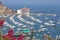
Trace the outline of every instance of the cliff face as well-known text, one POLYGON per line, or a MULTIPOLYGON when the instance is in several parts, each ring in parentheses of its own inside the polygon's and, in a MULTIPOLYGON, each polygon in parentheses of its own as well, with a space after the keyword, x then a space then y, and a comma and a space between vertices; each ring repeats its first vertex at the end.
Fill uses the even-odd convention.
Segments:
POLYGON ((5 6, 0 2, 0 14, 11 14, 15 12, 13 10, 8 8, 5 6))

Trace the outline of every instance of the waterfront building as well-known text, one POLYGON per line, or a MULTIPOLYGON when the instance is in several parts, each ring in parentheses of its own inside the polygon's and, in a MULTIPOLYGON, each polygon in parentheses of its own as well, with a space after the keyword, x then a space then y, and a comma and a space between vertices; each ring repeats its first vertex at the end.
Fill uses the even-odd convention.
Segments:
POLYGON ((23 8, 22 8, 18 10, 17 9, 17 14, 29 15, 30 13, 30 8, 25 7, 23 8))
POLYGON ((17 14, 21 14, 22 16, 22 10, 20 8, 18 11, 17 9, 17 14))

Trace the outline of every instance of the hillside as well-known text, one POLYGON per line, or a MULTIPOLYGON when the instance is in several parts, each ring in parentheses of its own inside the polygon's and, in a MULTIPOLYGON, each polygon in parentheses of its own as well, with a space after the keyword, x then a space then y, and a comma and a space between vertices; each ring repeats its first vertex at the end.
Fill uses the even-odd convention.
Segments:
POLYGON ((11 9, 5 6, 0 2, 0 14, 11 14, 15 12, 11 9))

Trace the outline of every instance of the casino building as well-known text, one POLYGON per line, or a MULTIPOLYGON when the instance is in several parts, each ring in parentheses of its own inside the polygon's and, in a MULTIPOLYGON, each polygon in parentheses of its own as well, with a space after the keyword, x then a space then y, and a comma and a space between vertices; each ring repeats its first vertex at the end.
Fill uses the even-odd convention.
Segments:
POLYGON ((28 15, 30 14, 30 8, 25 7, 23 8, 22 8, 18 10, 17 9, 17 14, 21 14, 28 15))

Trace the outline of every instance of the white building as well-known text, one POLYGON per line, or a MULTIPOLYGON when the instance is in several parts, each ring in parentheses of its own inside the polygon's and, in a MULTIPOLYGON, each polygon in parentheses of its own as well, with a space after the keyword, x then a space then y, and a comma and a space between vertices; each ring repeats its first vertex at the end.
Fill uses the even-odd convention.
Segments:
POLYGON ((17 10, 17 14, 22 14, 21 8, 20 10, 17 10))
POLYGON ((22 8, 18 10, 17 9, 17 14, 29 15, 30 13, 30 9, 25 7, 23 8, 22 8))

